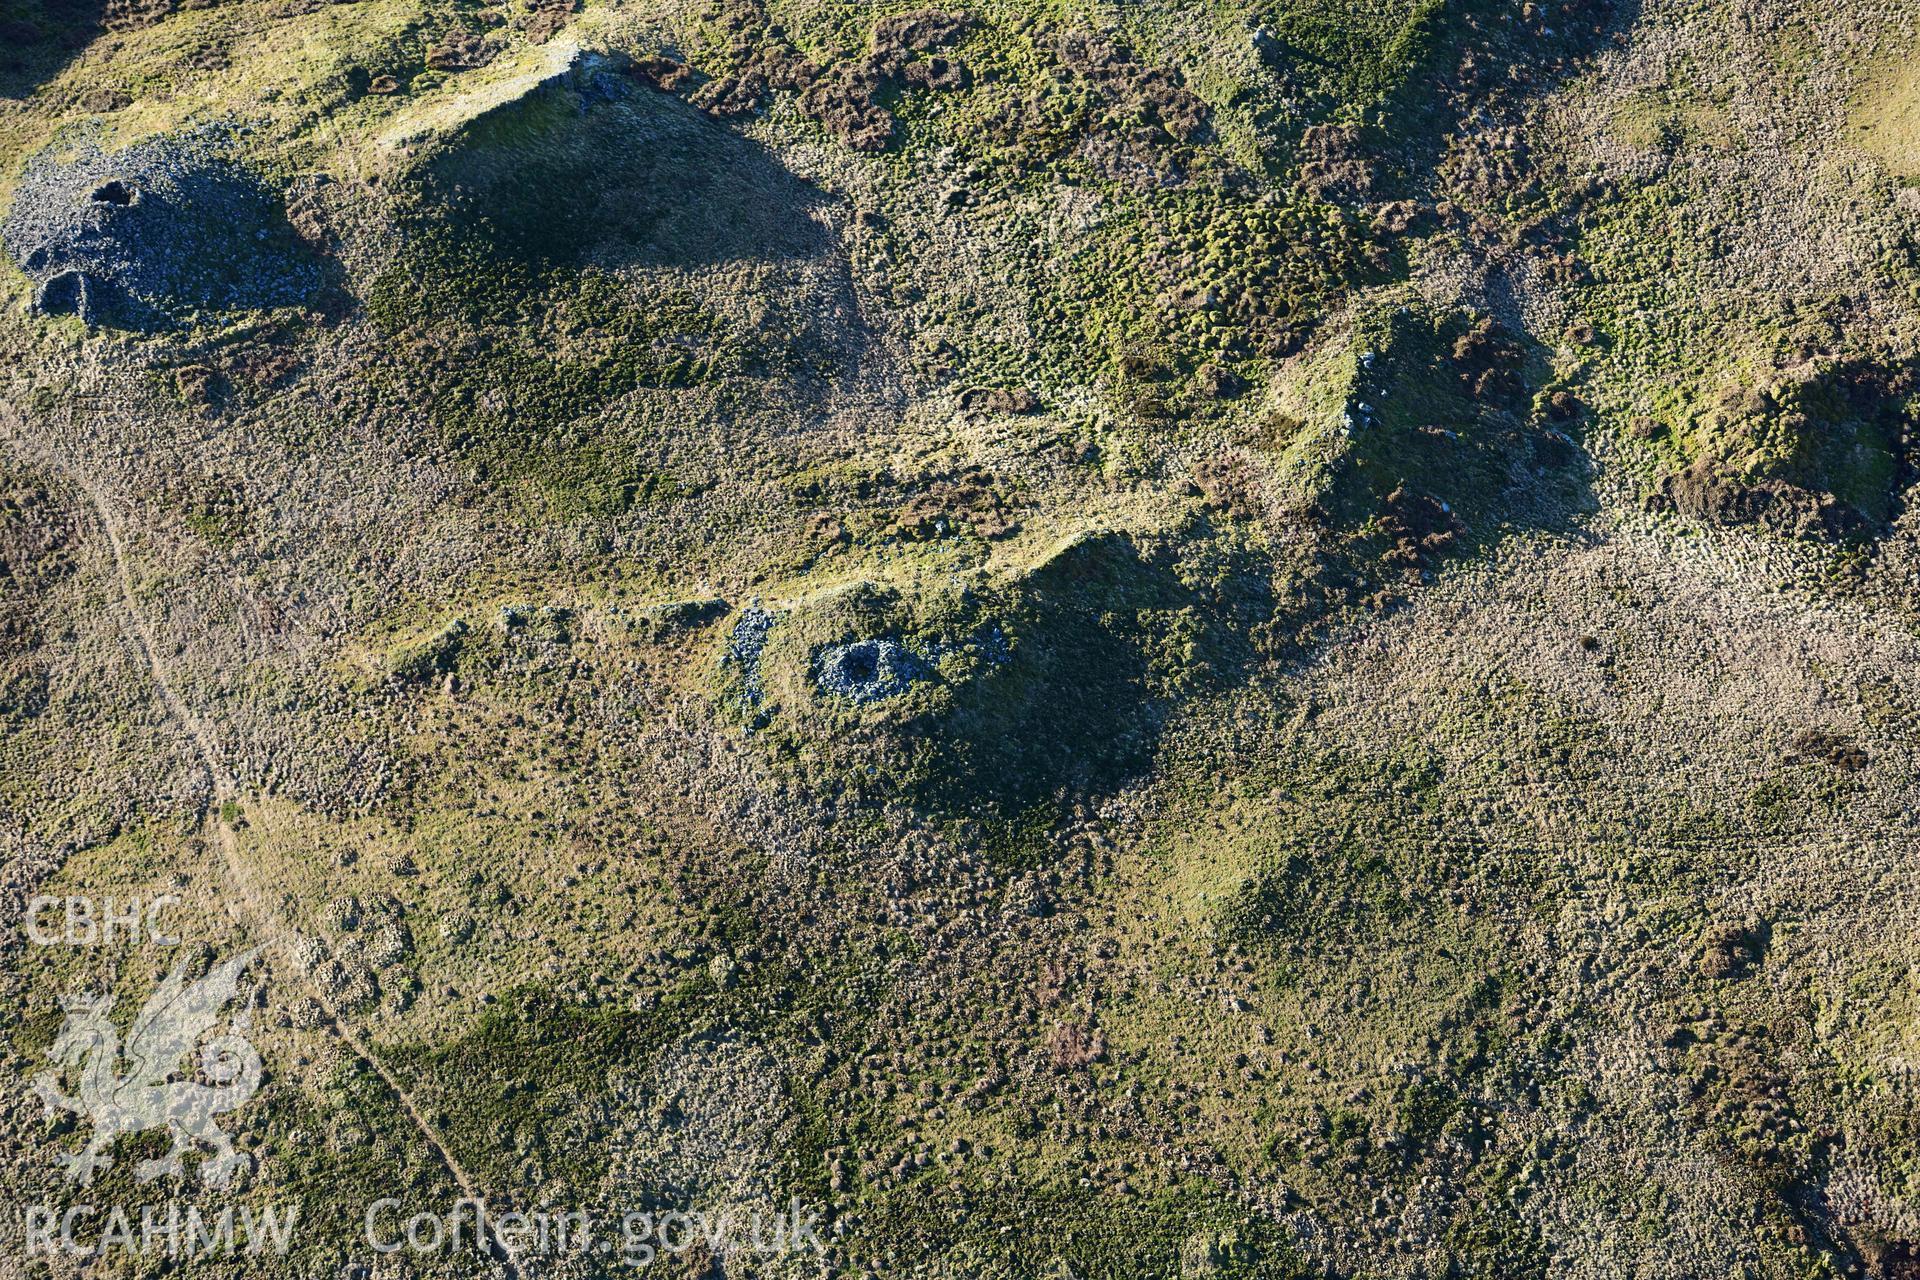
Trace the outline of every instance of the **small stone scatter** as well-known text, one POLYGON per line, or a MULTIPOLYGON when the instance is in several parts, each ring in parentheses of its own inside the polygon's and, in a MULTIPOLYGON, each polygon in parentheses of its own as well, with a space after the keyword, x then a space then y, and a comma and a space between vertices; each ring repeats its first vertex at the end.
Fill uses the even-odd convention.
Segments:
POLYGON ((896 696, 930 674, 928 666, 897 641, 881 637, 830 647, 822 651, 817 660, 817 683, 823 693, 857 703, 871 703, 896 696))
POLYGON ((88 324, 148 330, 170 327, 200 313, 296 306, 313 296, 322 281, 318 257, 295 235, 282 201, 258 176, 230 159, 223 134, 208 130, 182 136, 160 136, 115 153, 90 143, 45 151, 29 162, 0 228, 0 239, 13 261, 35 284, 35 308, 44 315, 73 315, 88 324))

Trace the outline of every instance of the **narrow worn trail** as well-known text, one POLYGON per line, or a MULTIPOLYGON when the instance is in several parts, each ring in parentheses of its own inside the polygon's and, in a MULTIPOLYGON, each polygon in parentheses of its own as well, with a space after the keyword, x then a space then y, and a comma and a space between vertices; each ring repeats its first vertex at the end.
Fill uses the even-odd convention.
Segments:
MULTIPOLYGON (((153 629, 139 607, 121 520, 106 490, 85 469, 54 457, 49 449, 35 446, 23 419, 13 407, 0 401, 0 433, 21 459, 45 467, 71 484, 83 496, 110 547, 129 634, 140 651, 154 687, 171 717, 184 729, 209 776, 212 794, 205 820, 213 832, 228 879, 251 923, 260 931, 288 973, 303 973, 292 946, 291 932, 258 889, 245 860, 236 831, 222 815, 227 803, 240 801, 240 789, 226 765, 213 733, 182 697, 163 660, 153 629)), ((377 1074, 465 1197, 484 1206, 484 1198, 447 1143, 398 1078, 340 1013, 325 991, 309 980, 304 985, 323 1013, 327 1026, 348 1050, 377 1074)), ((524 1273, 517 1256, 496 1233, 490 1214, 482 1214, 488 1251, 509 1280, 523 1280, 524 1273)))

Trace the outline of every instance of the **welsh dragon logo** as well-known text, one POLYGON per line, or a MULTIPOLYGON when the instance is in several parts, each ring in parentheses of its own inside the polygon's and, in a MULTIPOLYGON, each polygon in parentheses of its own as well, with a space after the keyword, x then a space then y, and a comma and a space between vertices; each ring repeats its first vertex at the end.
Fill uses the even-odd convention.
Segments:
POLYGON ((63 996, 66 1020, 48 1055, 61 1068, 79 1067, 78 1098, 62 1093, 59 1072, 42 1072, 32 1083, 51 1118, 59 1109, 87 1117, 94 1130, 84 1150, 56 1157, 69 1178, 85 1186, 113 1161, 108 1151, 119 1137, 165 1127, 173 1144, 166 1156, 140 1161, 134 1175, 142 1184, 163 1176, 184 1177, 183 1156, 197 1146, 211 1148, 214 1154, 199 1166, 200 1179, 210 1188, 224 1188, 234 1173, 250 1165, 250 1157, 237 1151, 214 1117, 245 1105, 260 1085, 263 1070, 259 1054, 245 1037, 246 1014, 232 1018, 225 1033, 200 1043, 236 992, 239 975, 258 954, 257 948, 221 963, 192 983, 184 977, 184 961, 176 965, 135 1017, 123 1046, 110 1017, 112 997, 63 996), (168 1078, 198 1046, 200 1074, 210 1083, 168 1078))

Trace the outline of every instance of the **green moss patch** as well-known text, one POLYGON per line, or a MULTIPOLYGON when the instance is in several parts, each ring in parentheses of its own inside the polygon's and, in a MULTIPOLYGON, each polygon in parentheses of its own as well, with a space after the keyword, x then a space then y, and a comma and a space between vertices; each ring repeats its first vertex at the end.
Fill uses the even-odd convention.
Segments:
POLYGON ((1666 498, 1685 512, 1721 524, 1760 524, 1783 533, 1860 541, 1878 536, 1897 514, 1910 478, 1908 428, 1916 385, 1911 367, 1828 361, 1812 362, 1768 376, 1739 378, 1729 383, 1677 433, 1674 443, 1691 464, 1666 478, 1666 498))

